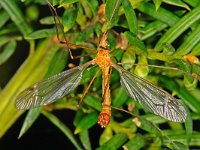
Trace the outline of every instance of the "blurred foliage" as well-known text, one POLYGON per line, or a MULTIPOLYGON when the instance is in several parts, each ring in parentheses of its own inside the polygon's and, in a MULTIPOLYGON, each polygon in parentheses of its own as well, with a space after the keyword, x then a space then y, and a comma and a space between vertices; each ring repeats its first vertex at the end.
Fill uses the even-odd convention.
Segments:
MULTIPOLYGON (((128 119, 123 117, 125 112, 114 109, 112 109, 112 118, 110 123, 104 130, 100 137, 99 141, 100 145, 97 149, 117 149, 121 147, 125 149, 160 149, 166 147, 173 149, 189 149, 189 147, 200 147, 200 131, 193 131, 192 121, 200 119, 200 104, 199 100, 200 92, 198 85, 200 72, 198 55, 200 55, 200 0, 122 0, 117 1, 109 0, 105 1, 89 0, 52 0, 51 2, 59 12, 59 17, 62 21, 64 26, 64 31, 68 40, 74 44, 80 44, 89 49, 96 49, 101 38, 102 32, 108 30, 108 47, 112 49, 112 53, 118 61, 123 63, 123 67, 147 79, 172 93, 182 100, 186 105, 188 109, 188 118, 184 124, 176 123, 168 121, 160 117, 146 112, 142 114, 142 107, 137 104, 128 97, 120 85, 118 73, 114 70, 111 79, 111 87, 112 105, 119 108, 127 109, 131 112, 140 117, 129 116, 128 119), (164 124, 167 125, 163 130, 158 127, 164 124), (163 66, 161 67, 151 67, 146 65, 150 65, 163 66), (113 17, 109 25, 107 23, 112 15, 113 17), (114 8, 115 3, 118 3, 118 8, 114 8), (106 1, 106 7, 104 13, 104 4, 106 1), (135 67, 135 63, 140 64, 135 67)), ((21 1, 5 0, 0 0, 0 9, 0 66, 7 62, 17 49, 18 44, 24 42, 29 44, 29 54, 25 61, 3 89, 0 90, 0 138, 11 127, 24 111, 15 109, 15 99, 18 93, 29 86, 42 78, 51 76, 63 70, 68 62, 68 54, 66 51, 66 47, 59 43, 56 34, 55 23, 49 9, 46 1, 36 0, 25 0, 21 1), (44 8, 50 12, 42 12, 44 8), (33 25, 40 24, 41 28, 33 25)), ((98 115, 101 110, 101 75, 99 74, 96 80, 79 109, 76 106, 82 94, 79 90, 75 90, 65 97, 51 105, 35 109, 29 111, 24 121, 19 137, 21 137, 31 126, 40 114, 44 115, 51 122, 64 133, 77 149, 95 149, 91 147, 89 132, 91 128, 96 124, 98 115), (59 109, 65 110, 70 109, 75 110, 76 115, 72 123, 75 127, 75 131, 72 131, 54 115, 52 111, 59 109), (74 137, 74 134, 79 134, 80 141, 74 137)), ((97 70, 96 66, 85 71, 81 84, 84 90, 87 88, 89 82, 97 70)), ((82 64, 94 57, 94 54, 76 61, 82 64)), ((91 53, 86 48, 77 53, 77 55, 91 53)), ((60 25, 58 23, 60 38, 63 39, 60 25)), ((77 52, 72 50, 72 53, 76 56, 77 52)), ((0 73, 1 80, 5 79, 0 73)))

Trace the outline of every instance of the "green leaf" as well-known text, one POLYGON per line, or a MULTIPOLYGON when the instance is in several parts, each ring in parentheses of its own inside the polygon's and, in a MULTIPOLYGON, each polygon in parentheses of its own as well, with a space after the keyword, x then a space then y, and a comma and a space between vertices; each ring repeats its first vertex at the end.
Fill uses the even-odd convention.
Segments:
POLYGON ((105 9, 106 15, 106 20, 105 25, 102 30, 103 32, 114 26, 118 21, 119 17, 118 16, 119 7, 121 4, 121 0, 114 0, 116 1, 111 0, 107 0, 105 9))
POLYGON ((189 62, 182 60, 175 60, 175 63, 178 64, 179 68, 185 72, 189 74, 185 74, 184 77, 184 83, 186 87, 191 88, 193 86, 195 86, 196 82, 196 80, 191 76, 192 72, 192 66, 189 62))
POLYGON ((53 7, 54 6, 59 4, 59 0, 52 0, 53 7))
POLYGON ((148 120, 155 124, 161 124, 166 122, 167 120, 159 116, 152 114, 146 114, 141 116, 143 117, 143 118, 148 120))
POLYGON ((156 8, 156 12, 158 10, 162 2, 162 0, 153 0, 154 3, 156 8))
POLYGON ((114 49, 116 45, 116 38, 112 32, 108 32, 108 41, 107 48, 112 49, 114 49))
POLYGON ((200 6, 198 6, 198 7, 194 9, 185 15, 170 28, 161 38, 157 43, 155 47, 156 52, 157 51, 160 51, 162 48, 162 44, 166 42, 170 44, 176 39, 186 30, 195 22, 200 19, 200 6))
POLYGON ((191 10, 190 7, 183 2, 179 0, 163 0, 163 2, 168 4, 180 7, 184 8, 190 11, 191 10))
POLYGON ((1 51, 4 51, 0 53, 0 65, 7 61, 11 56, 14 52, 16 47, 16 41, 12 40, 5 46, 5 48, 1 51))
POLYGON ((84 9, 84 11, 87 17, 90 18, 92 17, 92 11, 88 1, 82 0, 80 0, 80 2, 82 5, 84 9))
POLYGON ((111 139, 100 147, 95 150, 109 150, 114 149, 112 150, 117 149, 118 149, 126 142, 128 138, 126 134, 119 133, 115 135, 114 135, 111 139))
POLYGON ((36 51, 30 55, 29 56, 13 77, 6 86, 1 93, 0 98, 0 123, 1 121, 0 128, 0 137, 4 136, 3 135, 7 130, 16 120, 24 111, 20 111, 15 108, 15 101, 16 97, 19 93, 19 92, 23 90, 32 84, 44 77, 44 75, 45 75, 51 60, 55 53, 58 49, 58 45, 54 44, 53 45, 51 39, 47 39, 39 45, 36 51))
POLYGON ((200 43, 199 43, 197 44, 196 45, 192 50, 191 53, 192 54, 196 56, 199 56, 200 54, 200 43))
POLYGON ((67 52, 65 47, 63 48, 58 50, 55 54, 51 61, 50 65, 49 66, 46 74, 45 77, 49 77, 51 76, 59 73, 65 69, 69 56, 69 53, 67 52))
POLYGON ((165 23, 170 26, 174 25, 179 19, 179 17, 178 17, 173 13, 172 12, 165 9, 161 7, 156 11, 156 9, 154 5, 150 3, 142 3, 137 9, 142 12, 159 20, 165 23))
MULTIPOLYGON (((172 134, 167 136, 171 138, 170 139, 168 138, 167 140, 167 137, 164 141, 164 143, 169 143, 174 144, 171 142, 176 141, 182 143, 180 144, 184 143, 182 144, 186 145, 185 133, 184 132, 178 133, 175 132, 177 131, 172 131, 171 130, 172 134)), ((192 136, 192 138, 190 144, 192 146, 200 146, 199 142, 200 140, 199 141, 200 137, 200 134, 195 132, 194 132, 192 136)))
POLYGON ((0 47, 1 47, 8 42, 9 42, 10 38, 7 36, 1 36, 0 39, 0 47))
POLYGON ((168 55, 173 55, 175 53, 175 49, 171 44, 167 43, 163 43, 163 53, 164 53, 168 55))
POLYGON ((76 129, 75 129, 74 133, 77 134, 81 132, 90 128, 97 123, 98 117, 97 113, 95 112, 91 112, 93 113, 88 114, 81 119, 77 125, 76 129))
POLYGON ((146 40, 146 39, 151 37, 157 33, 158 32, 159 32, 168 27, 168 25, 158 20, 157 20, 155 21, 154 21, 150 23, 148 23, 144 28, 143 27, 141 31, 142 37, 141 35, 141 40, 146 40))
MULTIPOLYGON (((2 28, 1 27, 0 34, 0 35, 4 35, 16 32, 18 32, 18 30, 15 24, 13 23, 11 23, 7 25, 2 28)), ((15 37, 19 37, 23 35, 20 35, 14 36, 16 35, 12 36, 14 38, 15 37)), ((9 36, 10 36, 10 35, 9 34, 9 36)), ((22 40, 22 37, 21 38, 22 40)))
POLYGON ((0 13, 1 14, 0 17, 1 22, 0 23, 0 29, 3 27, 6 22, 10 19, 9 16, 6 11, 1 10, 0 13))
POLYGON ((200 5, 200 1, 198 0, 182 0, 187 3, 193 7, 198 7, 196 6, 200 5))
POLYGON ((104 130, 100 137, 99 141, 99 145, 102 145, 109 141, 113 136, 112 128, 109 126, 107 126, 104 130))
POLYGON ((84 26, 85 25, 87 20, 85 15, 84 15, 82 11, 81 12, 79 8, 76 21, 80 26, 84 26))
POLYGON ((200 26, 199 24, 197 28, 195 28, 195 29, 185 40, 179 47, 176 51, 175 55, 178 56, 182 56, 187 54, 191 51, 194 46, 200 42, 200 26))
POLYGON ((146 55, 147 54, 147 50, 146 47, 142 41, 135 35, 130 32, 128 32, 128 31, 124 33, 126 37, 130 43, 130 44, 135 46, 141 50, 141 54, 142 53, 146 55))
POLYGON ((156 125, 149 121, 145 119, 141 118, 134 118, 133 121, 138 127, 150 133, 154 134, 160 138, 162 137, 162 132, 161 131, 156 125))
POLYGON ((77 2, 81 0, 63 0, 62 2, 61 0, 61 5, 71 4, 77 2))
POLYGON ((89 94, 85 97, 84 102, 84 103, 93 108, 99 111, 101 111, 102 108, 101 101, 100 101, 96 98, 89 95, 89 94))
POLYGON ((135 68, 134 73, 139 76, 142 77, 146 77, 147 76, 149 71, 148 66, 148 64, 147 57, 143 55, 141 55, 138 59, 138 64, 135 68))
POLYGON ((155 149, 155 147, 159 149, 159 147, 162 147, 163 143, 162 142, 159 138, 155 137, 157 138, 154 138, 153 142, 150 146, 149 149, 153 149, 151 150, 155 149))
POLYGON ((77 15, 78 12, 76 8, 69 8, 67 9, 66 9, 62 17, 62 22, 64 26, 64 32, 66 32, 70 30, 74 25, 76 21, 77 15))
POLYGON ((124 52, 123 50, 118 48, 119 49, 116 49, 112 50, 111 54, 115 56, 115 57, 118 61, 121 60, 124 52))
POLYGON ((91 10, 93 14, 93 18, 96 14, 96 13, 98 6, 99 2, 96 0, 88 0, 87 2, 89 7, 90 7, 91 10))
MULTIPOLYGON (((55 24, 54 19, 54 17, 52 16, 48 16, 46 17, 45 17, 41 19, 40 18, 40 23, 46 25, 50 25, 55 24)), ((59 19, 60 19, 60 18, 59 17, 59 19)))
POLYGON ((82 149, 80 145, 79 145, 70 129, 55 116, 52 114, 48 112, 44 111, 42 111, 42 114, 46 117, 57 127, 62 131, 65 135, 73 144, 76 148, 80 150, 82 149))
POLYGON ((134 46, 130 46, 132 47, 128 47, 124 53, 121 61, 123 68, 127 70, 133 68, 134 65, 136 60, 135 49, 138 47, 134 46))
POLYGON ((26 36, 25 35, 25 39, 30 40, 35 39, 39 39, 47 37, 51 37, 57 34, 56 33, 56 32, 54 28, 50 29, 43 29, 35 31, 31 33, 26 36))
MULTIPOLYGON (((63 49, 57 52, 56 53, 52 59, 47 72, 45 76, 48 77, 60 72, 61 71, 63 70, 66 64, 67 60, 68 53, 66 53, 63 49)), ((20 131, 19 138, 24 134, 26 133, 26 132, 33 124, 39 116, 41 111, 42 107, 38 107, 40 108, 37 108, 29 110, 28 114, 27 114, 25 119, 23 123, 23 125, 20 131)))
POLYGON ((197 98, 192 95, 189 91, 183 88, 180 88, 178 94, 181 99, 183 99, 186 104, 195 112, 200 113, 200 103, 197 98))
POLYGON ((187 137, 186 136, 187 140, 187 144, 189 147, 189 144, 192 138, 193 130, 193 121, 188 108, 186 108, 187 113, 187 115, 188 113, 187 118, 185 122, 186 135, 187 137))
POLYGON ((85 41, 86 41, 87 37, 88 39, 89 37, 93 32, 94 29, 92 27, 88 27, 86 28, 80 32, 78 36, 75 41, 76 44, 80 44, 85 41))
POLYGON ((97 23, 94 28, 95 32, 98 38, 99 36, 100 38, 101 32, 101 24, 99 23, 97 23))
POLYGON ((84 116, 85 115, 82 109, 78 109, 74 118, 73 123, 74 126, 77 126, 79 122, 84 116))
POLYGON ((83 130, 85 131, 81 131, 79 135, 80 140, 82 144, 86 150, 91 150, 92 149, 91 146, 89 135, 89 134, 88 130, 83 130))
POLYGON ((194 74, 198 75, 198 78, 197 78, 199 81, 200 71, 200 66, 196 64, 191 64, 193 76, 194 74))
POLYGON ((136 15, 132 6, 129 1, 130 0, 123 0, 122 3, 125 14, 129 27, 130 31, 135 34, 137 35, 137 20, 136 15))
POLYGON ((31 28, 24 19, 23 13, 22 12, 18 6, 17 7, 16 1, 10 0, 1 0, 0 3, 1 5, 6 11, 9 15, 12 20, 16 25, 21 32, 24 36, 28 34, 33 30, 31 28))
POLYGON ((23 123, 22 127, 20 131, 20 133, 18 137, 19 138, 21 138, 33 124, 38 117, 39 117, 42 107, 37 107, 39 108, 32 109, 30 110, 26 116, 26 117, 23 123))
POLYGON ((173 80, 168 77, 164 76, 160 76, 159 78, 161 82, 162 81, 164 87, 169 90, 174 92, 177 93, 178 97, 182 99, 180 100, 183 100, 185 104, 188 104, 186 105, 195 112, 200 113, 200 103, 197 98, 192 95, 188 90, 182 87, 180 87, 176 84, 174 80, 173 80))
POLYGON ((129 140, 123 147, 124 149, 131 150, 140 150, 143 146, 144 148, 145 142, 145 141, 143 137, 141 135, 137 134, 137 135, 129 140))
POLYGON ((184 146, 184 144, 180 142, 175 141, 170 143, 169 143, 168 147, 174 150, 189 150, 186 146, 185 144, 184 146))
POLYGON ((112 105, 116 107, 121 107, 127 100, 129 98, 128 95, 127 95, 125 90, 121 87, 119 88, 117 88, 113 93, 115 96, 112 102, 112 105))

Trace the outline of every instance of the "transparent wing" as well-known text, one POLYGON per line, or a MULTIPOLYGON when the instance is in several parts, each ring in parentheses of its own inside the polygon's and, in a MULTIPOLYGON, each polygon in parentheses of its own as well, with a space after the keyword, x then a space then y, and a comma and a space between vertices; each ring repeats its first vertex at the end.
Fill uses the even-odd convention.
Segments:
POLYGON ((115 64, 112 64, 114 68, 119 71, 121 78, 121 83, 122 85, 126 90, 130 97, 134 98, 136 101, 140 103, 143 107, 149 111, 161 116, 165 118, 166 119, 177 122, 183 122, 186 120, 187 114, 185 108, 185 107, 182 103, 172 96, 163 90, 159 88, 147 81, 125 70, 121 67, 115 64))
POLYGON ((58 99, 64 96, 74 89, 78 86, 82 78, 83 71, 92 63, 90 62, 89 62, 85 64, 84 65, 73 68, 51 77, 41 81, 37 83, 26 89, 19 94, 16 99, 16 103, 15 104, 18 109, 27 109, 37 107, 42 105, 46 105, 53 102, 58 99))

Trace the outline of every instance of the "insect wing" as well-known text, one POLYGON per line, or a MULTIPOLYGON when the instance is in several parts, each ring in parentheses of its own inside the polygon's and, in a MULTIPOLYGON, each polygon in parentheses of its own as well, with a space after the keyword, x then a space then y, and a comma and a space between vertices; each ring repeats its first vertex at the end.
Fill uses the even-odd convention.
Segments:
POLYGON ((16 99, 16 103, 15 104, 18 109, 25 109, 34 108, 42 105, 46 105, 53 102, 58 99, 64 96, 74 89, 78 86, 82 78, 83 71, 92 63, 90 62, 89 62, 85 64, 84 65, 73 68, 56 75, 41 81, 37 83, 26 89, 19 94, 16 99))
POLYGON ((159 88, 147 81, 133 74, 132 74, 121 67, 117 65, 114 64, 113 67, 117 70, 119 71, 121 78, 121 83, 122 85, 126 90, 130 97, 134 98, 136 101, 140 103, 143 107, 149 111, 161 116, 165 118, 166 119, 177 122, 183 122, 186 120, 187 114, 185 108, 185 106, 175 98, 163 90, 159 88))

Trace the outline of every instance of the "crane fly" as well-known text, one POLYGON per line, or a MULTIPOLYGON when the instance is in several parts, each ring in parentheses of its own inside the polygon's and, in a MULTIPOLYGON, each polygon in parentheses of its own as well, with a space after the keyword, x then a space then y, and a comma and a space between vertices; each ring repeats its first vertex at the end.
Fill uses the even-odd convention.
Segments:
POLYGON ((109 124, 111 115, 111 98, 110 89, 109 85, 112 68, 116 69, 119 72, 121 85, 123 86, 129 96, 135 100, 144 107, 144 109, 153 113, 161 116, 166 119, 176 122, 185 122, 187 115, 185 107, 180 101, 169 94, 165 91, 159 88, 148 81, 136 75, 129 72, 113 62, 110 55, 111 50, 106 48, 107 38, 106 34, 103 34, 102 39, 97 50, 96 57, 92 60, 82 65, 73 68, 58 74, 34 84, 20 93, 17 97, 16 102, 16 107, 19 109, 29 109, 49 104, 54 102, 58 99, 63 97, 73 90, 79 85, 82 78, 83 72, 91 65, 98 65, 102 72, 102 109, 99 116, 98 120, 98 124, 103 127, 105 127, 109 124))

